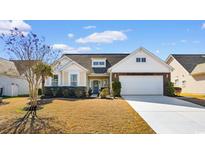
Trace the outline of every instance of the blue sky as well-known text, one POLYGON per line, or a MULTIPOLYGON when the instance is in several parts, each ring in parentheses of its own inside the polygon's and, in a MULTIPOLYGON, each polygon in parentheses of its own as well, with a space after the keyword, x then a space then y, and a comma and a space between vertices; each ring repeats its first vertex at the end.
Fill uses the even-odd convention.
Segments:
MULTIPOLYGON (((112 53, 131 52, 138 48, 142 46, 144 47, 158 56, 165 60, 170 53, 183 54, 205 53, 205 21, 111 21, 63 21, 39 21, 35 20, 33 21, 0 21, 0 32, 6 32, 9 28, 15 26, 22 30, 26 32, 31 31, 38 34, 39 36, 43 36, 46 38, 46 42, 51 45, 55 48, 60 48, 66 53, 112 53)), ((0 57, 6 58, 8 59, 9 57, 3 49, 4 43, 0 42, 0 57)))

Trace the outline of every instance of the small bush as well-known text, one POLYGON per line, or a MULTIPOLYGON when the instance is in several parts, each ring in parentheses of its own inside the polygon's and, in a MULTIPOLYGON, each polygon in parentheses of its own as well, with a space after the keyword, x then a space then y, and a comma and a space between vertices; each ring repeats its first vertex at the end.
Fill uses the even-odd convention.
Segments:
POLYGON ((38 95, 42 95, 42 89, 38 89, 38 95))
POLYGON ((18 97, 29 97, 29 94, 20 94, 22 95, 18 95, 18 97))
POLYGON ((109 89, 107 88, 106 88, 102 89, 102 91, 100 93, 100 98, 106 98, 109 94, 109 89))
POLYGON ((82 89, 77 88, 76 90, 75 88, 74 94, 75 92, 75 96, 78 98, 81 98, 85 96, 86 95, 86 91, 80 90, 82 89))
POLYGON ((62 92, 62 96, 65 97, 69 97, 69 90, 67 89, 63 89, 62 92))
POLYGON ((88 90, 88 96, 90 97, 92 94, 92 89, 90 87, 88 90))
POLYGON ((170 96, 175 96, 174 84, 172 82, 168 81, 167 84, 167 95, 170 96))
POLYGON ((180 87, 174 87, 174 91, 175 95, 180 95, 182 90, 182 88, 180 87))
POLYGON ((121 90, 121 85, 120 81, 116 80, 112 82, 112 86, 113 94, 114 97, 120 97, 121 95, 120 96, 121 90))

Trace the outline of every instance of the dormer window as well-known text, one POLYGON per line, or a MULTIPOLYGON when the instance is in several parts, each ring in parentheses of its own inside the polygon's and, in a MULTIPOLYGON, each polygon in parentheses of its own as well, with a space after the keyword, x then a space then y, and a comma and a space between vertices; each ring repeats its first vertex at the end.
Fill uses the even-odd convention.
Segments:
POLYGON ((146 62, 146 58, 142 57, 144 58, 141 58, 137 57, 136 60, 136 62, 141 62, 145 63, 146 62))
POLYGON ((97 67, 103 68, 101 67, 106 67, 106 59, 92 59, 92 67, 95 68, 99 68, 97 67))

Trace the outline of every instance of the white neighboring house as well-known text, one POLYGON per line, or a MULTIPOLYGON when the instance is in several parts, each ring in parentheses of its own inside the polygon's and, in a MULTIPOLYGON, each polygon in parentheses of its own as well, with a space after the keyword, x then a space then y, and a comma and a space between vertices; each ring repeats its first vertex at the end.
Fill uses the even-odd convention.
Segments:
POLYGON ((141 47, 129 54, 118 53, 118 54, 113 53, 107 54, 103 53, 97 54, 65 54, 53 64, 54 74, 53 78, 49 77, 46 81, 46 86, 73 86, 71 87, 83 86, 89 88, 91 88, 94 94, 99 92, 102 87, 108 87, 112 92, 112 84, 111 84, 113 80, 120 80, 122 86, 121 95, 166 95, 166 84, 170 79, 170 73, 172 68, 159 58, 144 48, 141 47))
POLYGON ((3 88, 3 96, 12 96, 25 95, 29 94, 28 84, 26 80, 24 79, 23 74, 24 69, 20 69, 19 64, 20 61, 11 61, 1 58, 0 59, 0 88, 3 88))
POLYGON ((171 73, 171 80, 174 84, 177 87, 181 87, 182 89, 182 93, 197 94, 205 94, 205 54, 172 54, 167 58, 166 63, 173 67, 173 71, 171 73))

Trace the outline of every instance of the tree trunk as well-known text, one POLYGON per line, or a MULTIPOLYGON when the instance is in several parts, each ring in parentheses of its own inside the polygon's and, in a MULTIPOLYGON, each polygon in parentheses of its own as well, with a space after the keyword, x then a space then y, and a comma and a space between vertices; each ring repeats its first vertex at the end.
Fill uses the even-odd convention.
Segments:
POLYGON ((31 109, 32 109, 37 107, 37 102, 38 92, 37 88, 33 83, 29 83, 29 89, 30 97, 30 101, 31 109))
POLYGON ((42 94, 44 97, 44 93, 45 83, 45 79, 43 75, 42 78, 42 94))

